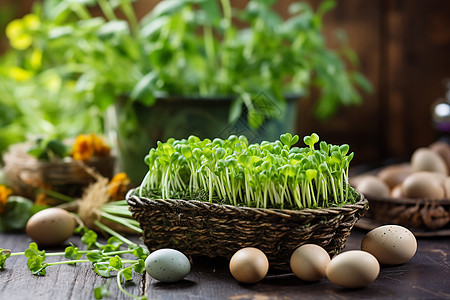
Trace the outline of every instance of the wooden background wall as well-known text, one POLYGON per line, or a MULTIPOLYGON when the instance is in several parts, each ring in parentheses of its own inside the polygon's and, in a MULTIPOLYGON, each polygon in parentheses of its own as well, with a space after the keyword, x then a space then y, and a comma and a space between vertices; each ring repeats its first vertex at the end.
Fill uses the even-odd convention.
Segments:
MULTIPOLYGON (((342 107, 334 118, 325 123, 318 122, 310 115, 311 103, 306 99, 299 103, 297 131, 300 136, 316 132, 324 139, 333 143, 348 143, 356 154, 354 163, 367 163, 376 164, 388 158, 408 159, 415 148, 428 145, 436 139, 437 135, 432 126, 430 109, 434 101, 445 94, 443 82, 445 78, 450 78, 450 0, 338 0, 338 6, 325 17, 325 32, 332 46, 334 33, 338 28, 346 30, 350 44, 360 57, 360 70, 373 84, 375 91, 371 94, 363 94, 364 100, 362 106, 342 107)), ((1 0, 0 7, 2 14, 7 11, 11 16, 21 16, 30 10, 33 0, 1 0)), ((158 0, 141 0, 135 3, 138 14, 143 16, 158 0)), ((277 1, 276 7, 284 11, 292 0, 277 1)), ((0 36, 0 50, 6 47, 5 38, 0 36)), ((316 0, 308 0, 315 8, 322 1, 316 0)), ((242 6, 242 1, 234 0, 242 6)))

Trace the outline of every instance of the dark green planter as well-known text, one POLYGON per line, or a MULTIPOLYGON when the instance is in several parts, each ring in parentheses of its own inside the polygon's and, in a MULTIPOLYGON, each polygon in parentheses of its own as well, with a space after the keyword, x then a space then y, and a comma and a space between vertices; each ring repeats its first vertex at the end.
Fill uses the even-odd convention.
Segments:
POLYGON ((201 138, 227 138, 230 134, 245 135, 251 143, 260 142, 264 140, 272 141, 278 139, 281 134, 288 132, 295 133, 296 110, 298 97, 288 97, 286 107, 275 107, 275 113, 279 118, 266 120, 261 127, 257 129, 251 128, 248 124, 245 109, 239 118, 233 122, 229 123, 229 113, 232 102, 232 98, 170 98, 158 99, 153 106, 148 107, 136 102, 132 104, 125 100, 119 101, 107 112, 106 121, 106 132, 116 152, 118 159, 118 169, 127 173, 134 184, 139 184, 148 169, 144 162, 144 157, 152 147, 156 146, 157 141, 165 141, 170 138, 180 139, 195 135, 201 138))

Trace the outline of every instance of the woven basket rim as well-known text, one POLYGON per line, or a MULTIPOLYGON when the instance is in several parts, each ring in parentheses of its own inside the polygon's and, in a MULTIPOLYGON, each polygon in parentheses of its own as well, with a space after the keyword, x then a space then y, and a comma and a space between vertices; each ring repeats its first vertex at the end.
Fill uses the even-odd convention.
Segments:
POLYGON ((174 199, 151 199, 147 197, 141 197, 132 193, 137 189, 132 189, 126 194, 126 199, 129 204, 134 200, 142 203, 142 200, 147 201, 151 201, 167 203, 182 203, 188 205, 193 205, 197 204, 202 205, 207 205, 213 207, 228 207, 230 210, 247 211, 255 212, 264 215, 274 214, 279 215, 284 215, 288 217, 291 215, 295 215, 316 214, 321 212, 328 213, 339 213, 343 211, 349 211, 363 207, 369 204, 368 200, 363 194, 358 192, 360 195, 360 201, 353 203, 349 203, 342 206, 323 207, 315 208, 290 209, 268 208, 261 208, 242 206, 236 206, 229 204, 224 204, 212 202, 196 200, 174 199))

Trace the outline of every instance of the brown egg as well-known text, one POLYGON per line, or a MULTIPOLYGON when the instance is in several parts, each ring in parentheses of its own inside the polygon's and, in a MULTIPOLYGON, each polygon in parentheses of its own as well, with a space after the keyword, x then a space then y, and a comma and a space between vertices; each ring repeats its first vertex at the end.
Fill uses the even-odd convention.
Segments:
POLYGON ((28 221, 26 227, 26 232, 30 238, 31 238, 38 244, 44 246, 52 246, 59 245, 66 241, 73 233, 76 223, 71 214, 62 208, 53 207, 42 210, 33 215, 28 221))
POLYGON ((307 281, 318 281, 326 276, 326 268, 330 260, 329 255, 326 250, 319 246, 314 244, 306 244, 299 247, 295 250, 291 256, 290 261, 290 265, 291 269, 296 276, 301 279, 307 281))
POLYGON ((390 191, 389 187, 388 186, 384 181, 379 178, 375 176, 365 176, 365 177, 361 179, 356 187, 357 190, 361 193, 365 195, 370 195, 378 197, 389 197, 390 191))
POLYGON ((389 187, 391 189, 392 189, 396 186, 402 183, 406 177, 412 173, 411 165, 409 164, 398 164, 396 165, 391 165, 383 168, 377 175, 380 179, 384 181, 389 187))
POLYGON ((429 146, 430 149, 435 152, 445 161, 447 168, 447 172, 450 173, 450 146, 448 143, 440 141, 437 141, 429 146))
POLYGON ((396 186, 391 190, 390 196, 393 198, 402 198, 404 197, 402 193, 402 184, 400 184, 396 186))
POLYGON ((428 148, 419 148, 415 150, 411 158, 411 166, 413 172, 421 172, 421 171, 438 173, 447 176, 447 166, 444 160, 434 151, 433 151, 428 148))
POLYGON ((354 176, 349 178, 349 182, 351 186, 355 187, 359 185, 358 184, 366 178, 372 176, 372 175, 365 174, 361 174, 361 175, 354 176))
POLYGON ((333 283, 345 288, 360 288, 365 286, 374 281, 379 276, 380 266, 376 258, 371 254, 367 252, 358 250, 352 250, 350 251, 342 252, 333 258, 327 266, 326 271, 327 278, 333 283))
POLYGON ((444 198, 446 199, 450 199, 450 177, 446 177, 448 178, 445 178, 443 185, 444 189, 444 194, 445 192, 444 198))
POLYGON ((250 247, 239 249, 233 256, 230 261, 229 266, 230 271, 233 277, 240 282, 245 283, 256 283, 263 279, 266 275, 268 271, 269 267, 269 263, 267 258, 265 254, 260 250, 256 248, 250 247))
POLYGON ((412 174, 405 179, 402 185, 402 193, 405 197, 412 198, 437 199, 444 199, 444 188, 443 186, 445 178, 443 175, 435 173, 429 172, 418 172, 412 174))

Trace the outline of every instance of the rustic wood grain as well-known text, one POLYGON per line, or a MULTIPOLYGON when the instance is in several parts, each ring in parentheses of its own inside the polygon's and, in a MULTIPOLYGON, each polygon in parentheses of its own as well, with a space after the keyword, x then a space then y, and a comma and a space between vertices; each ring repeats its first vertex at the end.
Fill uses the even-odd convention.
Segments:
MULTIPOLYGON (((90 263, 79 263, 74 266, 70 265, 50 266, 46 268, 47 274, 44 276, 36 276, 31 274, 26 264, 26 258, 23 256, 12 256, 6 262, 6 269, 0 272, 0 299, 16 300, 48 300, 71 299, 75 300, 82 299, 94 299, 93 290, 97 286, 106 284, 108 279, 101 277, 94 272, 90 263)), ((13 252, 21 252, 28 248, 28 244, 33 241, 24 234, 0 234, 0 248, 9 249, 13 252)), ((129 282, 125 285, 128 292, 134 295, 142 295, 143 291, 143 277, 139 274, 133 274, 133 280, 129 282)), ((108 299, 131 299, 120 292, 115 281, 115 277, 113 277, 110 284, 110 289, 112 297, 108 299)), ((76 236, 67 241, 71 242, 82 250, 85 250, 85 247, 76 236)), ((54 262, 66 259, 59 257, 47 257, 45 262, 54 262)), ((65 246, 52 249, 46 252, 57 252, 64 251, 65 246)))
MULTIPOLYGON (((133 285, 126 288, 132 294, 139 295, 142 290, 149 299, 219 299, 242 300, 252 299, 265 300, 298 299, 301 295, 301 299, 450 299, 450 286, 446 279, 450 278, 450 256, 450 237, 446 237, 419 239, 417 253, 409 262, 403 265, 390 267, 382 267, 378 278, 368 286, 362 289, 348 290, 337 287, 326 279, 313 283, 304 282, 289 273, 271 272, 264 280, 257 284, 251 285, 239 284, 229 273, 227 260, 218 258, 194 257, 191 273, 182 281, 175 283, 161 283, 149 277, 134 276, 133 285)), ((95 274, 87 263, 74 266, 52 266, 47 269, 47 275, 40 277, 31 275, 26 266, 26 261, 18 256, 7 260, 6 270, 0 271, 0 299, 16 300, 29 299, 71 299, 75 300, 94 299, 91 289, 100 284, 104 284, 106 280, 95 274)), ((30 241, 24 234, 0 234, 0 248, 10 248, 15 251, 24 250, 30 241)), ((346 243, 345 251, 359 249, 361 241, 366 232, 355 228, 346 243)), ((130 299, 118 291, 113 281, 110 288, 114 294, 106 299, 130 299)), ((79 246, 79 238, 75 237, 70 240, 79 246)))

